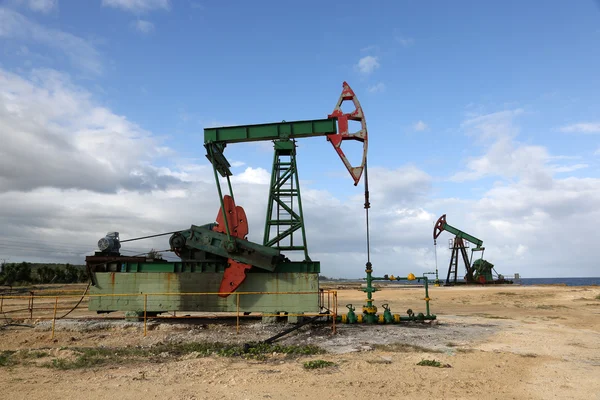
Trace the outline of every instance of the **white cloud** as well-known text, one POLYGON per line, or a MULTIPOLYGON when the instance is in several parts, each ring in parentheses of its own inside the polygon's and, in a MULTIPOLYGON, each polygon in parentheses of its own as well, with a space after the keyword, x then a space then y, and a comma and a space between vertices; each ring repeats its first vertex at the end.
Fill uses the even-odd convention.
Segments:
POLYGON ((398 37, 397 36, 396 41, 404 47, 408 47, 414 44, 414 39, 409 37, 398 37))
POLYGON ((148 163, 151 159, 168 154, 168 150, 147 132, 126 119, 94 103, 88 92, 72 84, 67 76, 52 70, 36 70, 26 79, 0 69, 0 124, 3 136, 7 138, 0 150, 0 191, 20 190, 27 191, 42 187, 88 190, 107 193, 113 193, 123 188, 134 190, 149 190, 179 183, 175 177, 161 174, 148 163))
POLYGON ((368 87, 367 90, 371 93, 376 93, 385 91, 386 87, 384 83, 380 82, 376 84, 368 87))
POLYGON ((37 12, 48 13, 54 9, 58 8, 58 0, 5 0, 8 5, 21 6, 25 6, 31 10, 37 12))
POLYGON ((524 113, 524 109, 516 109, 514 110, 508 110, 482 115, 473 116, 462 123, 462 127, 466 132, 468 134, 473 135, 482 140, 495 139, 499 137, 514 137, 518 135, 519 129, 514 123, 515 118, 524 113))
POLYGON ((374 70, 380 66, 379 62, 377 57, 369 56, 365 56, 358 61, 357 67, 360 72, 364 74, 369 74, 373 72, 374 70))
POLYGON ((428 125, 422 121, 420 120, 413 125, 413 129, 416 131, 424 131, 428 129, 428 125))
POLYGON ((102 0, 102 5, 121 9, 126 11, 133 12, 145 12, 150 11, 158 9, 170 10, 170 0, 102 0))
POLYGON ((378 49, 378 46, 374 45, 370 45, 360 49, 361 52, 368 52, 373 51, 378 49))
POLYGON ((44 27, 32 21, 21 14, 4 8, 0 8, 0 39, 33 42, 46 46, 54 50, 58 50, 67 56, 67 57, 73 65, 81 69, 94 74, 99 74, 103 71, 100 53, 87 41, 74 35, 58 30, 44 27))
POLYGON ((558 173, 572 172, 578 170, 587 168, 590 166, 587 164, 576 164, 572 165, 554 166, 550 167, 553 172, 558 173))
POLYGON ((133 22, 133 24, 134 28, 138 31, 144 34, 148 34, 154 30, 154 25, 152 22, 144 20, 137 20, 133 22))
POLYGON ((600 122, 581 122, 583 123, 578 123, 564 126, 560 128, 560 131, 568 133, 587 133, 585 134, 594 133, 600 133, 600 122))
POLYGON ((39 12, 47 13, 56 8, 57 8, 58 4, 58 0, 28 0, 28 5, 31 10, 39 12))
POLYGON ((557 156, 551 156, 545 147, 536 145, 523 145, 516 140, 520 128, 515 123, 515 118, 524 112, 520 109, 487 114, 470 119, 464 122, 462 126, 470 136, 475 136, 485 142, 489 142, 486 152, 482 156, 470 157, 467 161, 467 169, 454 174, 449 180, 460 182, 479 179, 493 176, 507 179, 516 178, 522 179, 533 185, 547 186, 553 183, 552 177, 554 173, 560 173, 571 172, 589 167, 583 163, 566 165, 550 164, 551 161, 572 158, 557 156))

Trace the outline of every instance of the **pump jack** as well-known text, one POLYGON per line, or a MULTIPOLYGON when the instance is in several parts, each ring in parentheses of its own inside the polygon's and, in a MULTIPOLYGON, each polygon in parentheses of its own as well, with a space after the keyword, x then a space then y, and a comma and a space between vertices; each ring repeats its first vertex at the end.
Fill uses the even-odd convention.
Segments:
POLYGON ((436 245, 436 240, 444 230, 455 235, 454 239, 449 239, 449 245, 452 250, 447 276, 444 286, 452 286, 458 283, 457 279, 459 258, 459 253, 464 264, 466 272, 464 278, 466 284, 482 284, 505 283, 514 283, 505 279, 499 274, 498 279, 494 280, 492 274, 493 268, 492 264, 483 259, 483 254, 486 247, 482 247, 483 241, 473 236, 450 225, 446 221, 446 213, 437 220, 433 232, 434 245, 436 245), (474 262, 472 262, 474 252, 481 251, 481 257, 474 262), (469 248, 469 243, 473 244, 477 247, 471 248, 471 258, 470 260, 466 250, 469 248))

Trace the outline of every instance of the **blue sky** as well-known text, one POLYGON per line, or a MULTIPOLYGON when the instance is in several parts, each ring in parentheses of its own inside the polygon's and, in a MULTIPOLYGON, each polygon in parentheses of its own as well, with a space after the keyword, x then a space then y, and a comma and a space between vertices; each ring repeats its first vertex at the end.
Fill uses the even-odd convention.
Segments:
MULTIPOLYGON (((165 167, 175 172, 182 163, 204 164, 203 127, 325 118, 333 109, 345 80, 353 87, 365 111, 369 132, 369 166, 392 171, 410 166, 425 174, 427 195, 411 204, 437 216, 445 212, 448 201, 470 201, 482 208, 495 187, 529 183, 523 172, 535 158, 557 183, 599 178, 600 78, 600 4, 594 1, 512 1, 494 2, 472 1, 434 2, 397 1, 363 2, 192 1, 146 0, 5 0, 0 5, 0 68, 35 85, 49 85, 48 70, 60 73, 60 84, 151 134, 152 139, 171 149, 167 156, 145 160, 156 168, 165 167), (470 170, 471 179, 457 178, 470 170), (36 82, 35 71, 45 71, 36 82)), ((326 139, 312 138, 299 142, 300 177, 308 181, 312 190, 326 190, 341 200, 360 193, 326 139)), ((233 171, 241 174, 248 167, 270 170, 273 155, 268 147, 238 143, 227 148, 228 159, 246 163, 233 171)), ((390 196, 379 208, 394 207, 390 196)), ((478 223, 464 221, 473 230, 478 223)))

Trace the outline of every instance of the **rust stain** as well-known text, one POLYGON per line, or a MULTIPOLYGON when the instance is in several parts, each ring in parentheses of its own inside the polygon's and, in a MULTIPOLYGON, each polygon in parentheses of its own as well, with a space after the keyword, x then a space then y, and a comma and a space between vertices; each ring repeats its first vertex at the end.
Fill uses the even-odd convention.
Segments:
POLYGON ((173 273, 167 273, 167 286, 166 291, 167 293, 171 293, 171 279, 173 275, 173 273))
POLYGON ((115 272, 111 272, 111 285, 114 289, 115 281, 115 272))

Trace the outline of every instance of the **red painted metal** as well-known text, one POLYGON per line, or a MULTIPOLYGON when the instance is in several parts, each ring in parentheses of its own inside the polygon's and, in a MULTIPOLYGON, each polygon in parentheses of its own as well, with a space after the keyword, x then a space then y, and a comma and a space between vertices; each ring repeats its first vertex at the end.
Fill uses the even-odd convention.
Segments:
POLYGON ((227 297, 239 287, 243 283, 246 278, 246 273, 252 266, 248 264, 242 263, 229 258, 228 262, 228 266, 225 270, 223 278, 221 282, 218 295, 223 298, 227 297))
MULTIPOLYGON (((227 225, 231 235, 241 239, 246 239, 249 231, 246 215, 244 209, 240 206, 236 206, 233 197, 225 195, 223 199, 227 221, 227 225)), ((228 232, 225 225, 222 209, 220 207, 216 220, 217 226, 213 227, 213 231, 224 233, 228 232)))
MULTIPOLYGON (((223 211, 220 207, 216 220, 217 225, 213 229, 214 232, 227 233, 226 223, 229 229, 230 234, 237 238, 246 240, 249 229, 245 211, 241 206, 236 206, 233 197, 225 195, 223 199, 223 204, 225 208, 226 217, 223 217, 223 211)), ((228 266, 225 270, 220 286, 219 293, 219 297, 227 297, 239 287, 243 283, 246 278, 246 272, 253 266, 228 258, 228 266)))
POLYGON ((435 245, 436 241, 436 240, 444 229, 444 228, 446 224, 446 213, 439 218, 434 227, 433 235, 434 243, 435 245))
POLYGON ((366 164, 368 144, 368 135, 365 117, 361 106, 354 92, 350 87, 347 82, 343 82, 343 89, 333 112, 327 116, 330 118, 337 117, 338 121, 338 134, 327 135, 327 140, 330 141, 354 180, 355 187, 359 182, 366 164), (344 140, 356 140, 363 143, 363 152, 361 164, 358 166, 352 166, 341 148, 344 140), (341 108, 341 104, 345 101, 352 101, 356 109, 349 113, 344 113, 341 108), (361 128, 358 132, 350 133, 348 120, 359 121, 361 124, 361 128))

